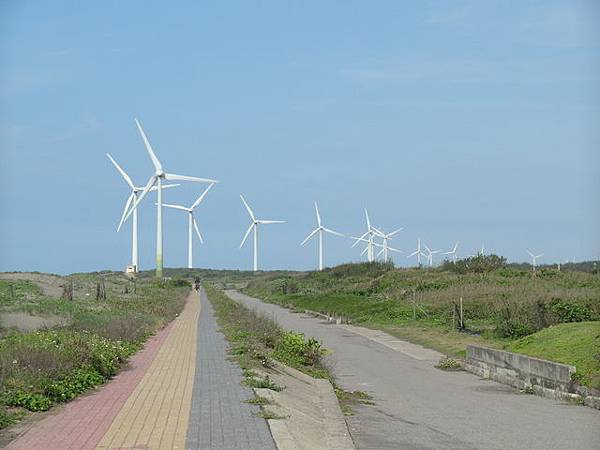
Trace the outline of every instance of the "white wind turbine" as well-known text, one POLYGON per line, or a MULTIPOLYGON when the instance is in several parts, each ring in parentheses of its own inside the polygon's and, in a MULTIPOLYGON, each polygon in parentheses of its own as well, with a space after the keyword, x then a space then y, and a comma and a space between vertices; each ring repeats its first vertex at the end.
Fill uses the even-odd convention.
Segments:
MULTIPOLYGON (((120 166, 108 152, 106 155, 131 189, 131 193, 126 201, 120 221, 117 228, 117 232, 119 232, 124 222, 127 213, 132 202, 134 202, 138 195, 144 188, 135 186, 130 177, 120 166)), ((136 273, 139 269, 138 246, 138 215, 137 209, 133 212, 132 225, 132 259, 131 263, 136 273)), ((167 188, 179 186, 179 184, 164 185, 163 188, 167 188)), ((151 190, 157 190, 154 186, 151 190)))
POLYGON ((531 256, 533 269, 535 272, 537 265, 537 259, 542 257, 544 254, 542 253, 538 255, 534 255, 530 250, 527 250, 527 253, 531 256))
MULTIPOLYGON (((376 256, 378 257, 383 254, 384 260, 387 263, 389 259, 389 254, 388 250, 390 249, 389 244, 389 240, 393 239, 393 236, 403 230, 403 228, 396 229, 396 230, 390 233, 386 234, 377 228, 373 227, 376 233, 382 240, 382 248, 376 256)), ((400 250, 394 249, 394 251, 404 253, 400 250)))
POLYGON ((433 255, 441 252, 441 250, 436 250, 432 251, 428 246, 424 244, 425 250, 426 248, 427 253, 428 254, 424 255, 428 260, 430 268, 431 267, 433 267, 433 255))
POLYGON ((373 239, 376 233, 377 232, 375 228, 371 226, 370 220, 366 207, 364 210, 366 219, 367 227, 367 231, 359 238, 354 238, 356 239, 352 247, 356 246, 361 240, 368 236, 367 253, 368 262, 372 262, 374 259, 374 255, 373 251, 374 241, 373 239))
POLYGON ((313 236, 317 233, 319 233, 319 271, 323 271, 323 235, 325 232, 339 236, 343 237, 344 235, 340 233, 322 226, 321 219, 318 207, 316 200, 314 204, 316 213, 317 223, 317 228, 310 233, 300 245, 302 246, 313 236))
POLYGON ((453 263, 456 263, 457 255, 457 251, 459 243, 460 242, 456 242, 452 250, 442 253, 442 255, 452 255, 452 259, 453 263))
POLYGON ((272 224, 285 223, 285 221, 273 220, 269 220, 257 219, 251 209, 242 195, 240 193, 240 197, 250 216, 252 221, 249 227, 240 244, 241 249, 249 235, 252 230, 254 231, 253 250, 253 270, 254 272, 258 271, 258 224, 272 224))
POLYGON ((161 163, 155 154, 145 134, 139 121, 135 119, 136 124, 155 169, 155 173, 150 177, 144 189, 133 205, 131 209, 124 219, 126 220, 129 216, 137 207, 151 189, 156 185, 157 191, 157 224, 156 247, 156 277, 162 277, 163 271, 163 243, 162 220, 162 196, 163 180, 184 181, 203 183, 217 183, 218 181, 209 179, 189 176, 166 173, 163 168, 161 163))
POLYGON ((421 264, 421 256, 427 256, 422 252, 421 247, 421 242, 420 238, 417 238, 417 248, 414 252, 407 256, 407 258, 410 258, 414 256, 417 256, 418 265, 420 268, 421 264))
POLYGON ((188 208, 180 205, 168 204, 163 204, 164 207, 181 210, 188 213, 188 268, 193 268, 193 233, 192 229, 195 231, 201 243, 203 243, 203 239, 198 227, 196 220, 194 217, 194 209, 199 206, 208 192, 215 184, 211 183, 192 205, 188 208))
MULTIPOLYGON (((372 245, 381 249, 377 256, 380 256, 384 251, 384 249, 390 252, 403 253, 403 251, 392 247, 388 245, 386 246, 383 245, 375 242, 371 242, 372 245)), ((352 239, 356 240, 356 243, 360 242, 364 242, 369 243, 370 241, 361 237, 352 237, 352 239)), ((369 247, 367 245, 361 254, 362 255, 368 251, 369 247)))

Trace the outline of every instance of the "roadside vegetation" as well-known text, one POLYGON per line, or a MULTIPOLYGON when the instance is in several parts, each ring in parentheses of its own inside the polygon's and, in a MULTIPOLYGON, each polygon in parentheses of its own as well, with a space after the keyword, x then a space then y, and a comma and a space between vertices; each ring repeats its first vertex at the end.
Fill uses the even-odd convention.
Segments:
MULTIPOLYGON (((273 361, 278 361, 316 378, 325 378, 333 381, 332 375, 324 363, 323 356, 325 351, 319 341, 311 338, 307 339, 303 334, 281 329, 273 320, 257 313, 236 302, 210 284, 205 282, 204 286, 209 300, 212 304, 220 327, 230 344, 230 352, 243 370, 251 387, 261 387, 274 388, 269 386, 257 386, 254 369, 268 369, 274 367, 273 361)), ((264 384, 270 384, 266 380, 264 384)))
POLYGON ((146 277, 133 282, 119 273, 103 272, 90 274, 76 274, 65 277, 36 274, 11 274, 13 279, 0 279, 0 429, 10 425, 30 411, 44 411, 59 403, 67 402, 89 389, 105 382, 120 370, 132 354, 139 350, 146 339, 178 315, 183 307, 189 287, 188 281, 174 280, 158 282, 146 277), (31 279, 44 280, 40 284, 31 279), (63 298, 56 294, 62 292, 63 298))
POLYGON ((461 260, 456 263, 447 262, 436 268, 394 268, 393 264, 377 263, 347 264, 317 272, 263 274, 250 280, 243 292, 296 310, 311 310, 348 319, 353 323, 383 330, 392 334, 436 349, 452 357, 464 357, 467 344, 471 343, 506 349, 574 365, 578 368, 578 383, 600 389, 600 352, 598 327, 600 318, 600 275, 597 270, 579 271, 549 267, 539 268, 534 275, 530 267, 507 265, 505 259, 494 254, 461 260), (543 352, 535 342, 546 342, 543 352))
MULTIPOLYGON (((347 392, 336 385, 334 375, 325 360, 326 349, 322 347, 320 342, 312 338, 307 338, 301 333, 283 330, 271 319, 239 304, 208 282, 204 284, 208 298, 215 310, 215 314, 222 331, 230 344, 230 352, 243 370, 246 385, 255 388, 265 388, 278 391, 285 387, 275 384, 264 370, 274 368, 273 361, 277 361, 307 374, 315 378, 324 378, 331 382, 343 413, 347 415, 353 415, 353 406, 360 404, 373 404, 369 395, 361 391, 347 392)), ((262 400, 258 397, 247 402, 262 405, 262 400)))

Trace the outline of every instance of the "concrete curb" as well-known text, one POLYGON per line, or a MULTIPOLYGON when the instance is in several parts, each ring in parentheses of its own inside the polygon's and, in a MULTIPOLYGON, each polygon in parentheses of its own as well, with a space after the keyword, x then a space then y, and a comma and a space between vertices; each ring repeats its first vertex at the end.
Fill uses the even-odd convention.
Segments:
POLYGON ((273 362, 277 373, 269 374, 277 384, 284 385, 285 389, 280 392, 273 391, 266 389, 254 389, 255 393, 270 400, 271 404, 264 408, 282 418, 276 419, 266 419, 278 450, 354 450, 355 446, 352 440, 332 385, 328 380, 313 378, 297 370, 277 362, 273 362))

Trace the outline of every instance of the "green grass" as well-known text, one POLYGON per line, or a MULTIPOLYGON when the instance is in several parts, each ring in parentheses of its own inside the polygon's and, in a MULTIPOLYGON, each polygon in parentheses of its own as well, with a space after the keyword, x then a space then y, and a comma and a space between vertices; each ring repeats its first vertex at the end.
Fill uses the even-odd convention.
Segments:
POLYGON ((566 323, 553 326, 505 345, 504 350, 526 354, 530 356, 575 366, 577 370, 577 381, 600 390, 600 322, 580 322, 578 323, 566 323))

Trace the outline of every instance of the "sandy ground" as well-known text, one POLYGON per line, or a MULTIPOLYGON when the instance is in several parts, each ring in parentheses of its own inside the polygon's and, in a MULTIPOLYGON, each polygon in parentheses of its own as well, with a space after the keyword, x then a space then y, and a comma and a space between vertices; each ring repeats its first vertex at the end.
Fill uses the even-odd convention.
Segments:
MULTIPOLYGON (((53 315, 45 316, 36 316, 21 312, 8 312, 0 314, 0 326, 7 329, 16 329, 20 332, 29 332, 41 329, 59 326, 64 326, 68 324, 68 318, 53 315)), ((64 289, 60 286, 65 282, 63 278, 59 276, 46 274, 22 272, 24 273, 0 273, 0 279, 23 280, 31 281, 38 285, 46 296, 60 298, 64 289)))
POLYGON ((46 296, 57 298, 61 297, 63 290, 61 286, 64 282, 63 278, 59 276, 39 273, 19 272, 12 272, 8 273, 0 273, 0 279, 23 280, 31 281, 39 285, 46 296))
POLYGON ((0 314, 0 323, 3 328, 15 328, 20 332, 29 332, 45 328, 50 328, 58 326, 66 326, 69 321, 65 317, 55 316, 52 315, 43 317, 30 315, 26 313, 18 312, 13 313, 4 313, 0 314))

